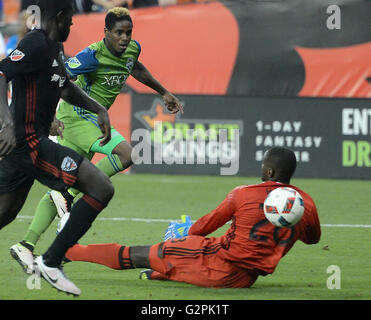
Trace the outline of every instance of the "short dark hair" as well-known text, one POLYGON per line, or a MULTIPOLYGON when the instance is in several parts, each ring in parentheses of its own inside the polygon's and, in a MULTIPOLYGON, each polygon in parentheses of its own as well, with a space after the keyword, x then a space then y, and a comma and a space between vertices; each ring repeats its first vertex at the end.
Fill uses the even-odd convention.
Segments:
POLYGON ((69 8, 72 8, 72 1, 74 0, 36 0, 36 5, 39 6, 41 13, 42 17, 50 19, 55 18, 59 12, 69 8))
POLYGON ((107 13, 105 19, 105 27, 109 30, 111 31, 114 27, 117 21, 122 21, 126 20, 132 23, 132 19, 131 19, 129 10, 125 8, 121 7, 117 7, 110 9, 107 13))
POLYGON ((266 165, 270 166, 272 169, 276 171, 276 176, 286 180, 290 180, 296 169, 297 163, 296 157, 293 151, 283 147, 273 147, 267 151, 267 153, 265 157, 265 161, 266 165))

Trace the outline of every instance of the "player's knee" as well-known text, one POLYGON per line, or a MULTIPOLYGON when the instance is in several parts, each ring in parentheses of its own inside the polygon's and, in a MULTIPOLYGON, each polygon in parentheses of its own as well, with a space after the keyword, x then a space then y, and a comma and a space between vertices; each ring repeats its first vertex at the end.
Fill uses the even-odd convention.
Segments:
MULTIPOLYGON (((0 229, 4 227, 10 223, 14 220, 21 209, 23 205, 24 201, 22 196, 18 197, 6 197, 6 196, 1 198, 0 203, 0 229)), ((20 189, 19 193, 22 194, 22 192, 20 189)))
POLYGON ((106 196, 106 201, 109 202, 112 198, 114 194, 114 187, 111 181, 109 179, 106 187, 105 198, 106 196))
POLYGON ((101 174, 99 177, 99 179, 95 179, 93 184, 83 185, 85 187, 79 190, 100 202, 103 205, 107 205, 112 198, 114 194, 114 188, 112 183, 109 178, 105 175, 101 174))
POLYGON ((114 187, 111 181, 107 178, 104 182, 102 182, 99 194, 95 197, 104 204, 108 204, 108 203, 112 198, 114 194, 114 187))
POLYGON ((113 185, 109 179, 108 178, 106 179, 100 183, 99 188, 92 190, 91 195, 94 199, 96 199, 103 204, 108 204, 111 200, 115 192, 113 185))
POLYGON ((120 157, 120 160, 123 168, 125 169, 130 167, 133 163, 132 157, 129 155, 131 154, 127 155, 126 155, 122 157, 120 157))
POLYGON ((121 144, 120 143, 119 147, 114 150, 113 153, 117 154, 117 155, 119 158, 122 165, 123 169, 125 169, 129 167, 134 163, 133 154, 133 149, 130 144, 129 144, 125 142, 121 144))

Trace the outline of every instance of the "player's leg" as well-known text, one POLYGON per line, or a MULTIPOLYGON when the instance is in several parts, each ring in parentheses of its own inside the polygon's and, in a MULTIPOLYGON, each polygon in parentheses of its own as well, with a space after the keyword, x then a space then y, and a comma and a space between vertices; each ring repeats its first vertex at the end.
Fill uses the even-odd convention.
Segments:
MULTIPOLYGON (((132 165, 131 152, 132 148, 127 142, 124 137, 113 128, 112 129, 112 139, 105 146, 99 146, 100 140, 96 139, 94 143, 87 149, 88 142, 79 141, 74 144, 79 145, 72 149, 77 151, 79 153, 84 155, 88 158, 91 159, 95 153, 105 154, 106 156, 97 162, 96 166, 109 177, 110 177, 126 169, 132 165), (74 148, 79 148, 78 150, 74 148)), ((52 197, 58 211, 65 211, 69 212, 75 198, 80 192, 75 188, 69 188, 68 191, 62 194, 52 193, 52 197)), ((100 132, 96 131, 95 127, 88 126, 84 123, 84 128, 90 130, 89 135, 94 136, 98 138, 100 136, 100 132)), ((70 145, 66 144, 67 139, 59 140, 60 144, 70 147, 70 145)), ((90 142, 91 137, 89 139, 90 142)))
POLYGON ((24 204, 28 194, 31 186, 15 190, 9 193, 0 193, 0 230, 13 221, 22 208, 24 204))
POLYGON ((60 265, 61 261, 67 250, 81 238, 90 227, 92 223, 99 214, 112 198, 114 191, 112 184, 107 176, 92 164, 85 158, 84 158, 79 167, 75 187, 85 195, 78 200, 72 208, 69 219, 62 230, 59 233, 51 246, 44 255, 46 265, 53 267, 60 265))
POLYGON ((133 164, 132 153, 133 150, 130 144, 126 141, 123 141, 119 143, 112 152, 112 154, 116 154, 119 158, 123 169, 124 170, 128 168, 133 164))
POLYGON ((199 236, 188 236, 183 238, 175 239, 167 241, 151 246, 147 259, 145 259, 146 253, 140 248, 131 247, 129 250, 132 264, 141 263, 148 265, 148 260, 152 270, 157 271, 152 275, 158 279, 165 279, 183 282, 199 286, 208 287, 250 287, 255 281, 258 275, 236 267, 233 263, 229 263, 222 257, 223 245, 221 238, 207 238, 199 236))
MULTIPOLYGON (((66 254, 66 258, 72 261, 83 261, 100 264, 115 269, 149 268, 154 270, 154 278, 160 280, 174 280, 204 286, 216 286, 216 281, 209 278, 210 274, 210 270, 203 265, 205 261, 205 254, 211 254, 220 247, 220 244, 211 242, 202 237, 194 236, 184 238, 166 241, 152 246, 123 246, 119 244, 90 244, 86 246, 78 244, 69 249, 66 254)), ((213 269, 217 269, 215 265, 213 269)))
POLYGON ((113 195, 114 190, 109 178, 86 159, 85 157, 79 165, 77 179, 75 186, 85 195, 75 203, 71 210, 70 216, 64 227, 59 233, 51 245, 43 255, 35 258, 36 268, 45 279, 53 286, 59 290, 76 295, 78 295, 82 292, 67 278, 61 269, 61 262, 68 249, 74 244, 86 233, 97 216, 107 205, 113 195))
POLYGON ((23 238, 22 242, 26 243, 33 247, 32 250, 36 245, 40 237, 48 228, 53 221, 56 215, 57 215, 57 211, 55 207, 53 202, 50 197, 50 191, 48 191, 40 200, 37 206, 36 210, 35 215, 24 237, 23 238))
POLYGON ((218 238, 206 238, 198 236, 188 236, 188 237, 166 241, 152 246, 125 246, 115 243, 105 244, 75 245, 67 251, 66 258, 72 261, 82 261, 100 264, 116 270, 123 269, 123 270, 135 268, 149 268, 152 270, 145 270, 146 275, 155 280, 170 280, 184 282, 200 286, 209 287, 250 287, 255 281, 258 275, 256 273, 241 269, 229 263, 217 254, 222 248, 222 244, 218 238))
POLYGON ((15 161, 13 158, 14 154, 12 154, 0 161, 0 229, 1 229, 13 221, 23 206, 34 180, 34 179, 26 175, 15 167, 15 161))
POLYGON ((67 250, 81 238, 89 228, 97 216, 109 202, 113 195, 114 189, 108 177, 97 168, 88 160, 72 150, 54 143, 48 139, 43 139, 39 143, 37 159, 34 159, 37 167, 29 165, 36 179, 53 189, 61 191, 65 190, 69 187, 76 186, 84 195, 75 205, 71 211, 70 217, 62 231, 58 235, 49 248, 43 255, 35 259, 35 268, 50 284, 60 290, 77 295, 80 295, 80 290, 69 280, 65 276, 60 267, 61 261, 67 250))
MULTIPOLYGON (((109 268, 117 270, 125 269, 125 263, 123 259, 124 251, 126 247, 116 243, 108 243, 106 244, 93 244, 85 245, 77 244, 71 247, 66 253, 65 258, 69 261, 80 261, 93 263, 103 265, 109 268)), ((149 255, 150 246, 138 246, 132 247, 131 254, 131 260, 134 260, 138 268, 150 268, 149 255)), ((161 280, 168 280, 168 277, 158 272, 151 269, 147 269, 140 272, 140 279, 161 280)))
MULTIPOLYGON (((51 197, 50 193, 56 191, 48 191, 41 199, 38 204, 32 221, 22 240, 10 248, 10 251, 13 258, 20 264, 24 271, 29 272, 33 270, 33 251, 40 237, 49 227, 57 215, 57 209, 51 197)), ((61 144, 79 153, 86 157, 90 156, 86 154, 74 144, 65 139, 63 139, 61 144)))
MULTIPOLYGON (((33 182, 33 178, 27 176, 23 173, 14 168, 13 160, 10 157, 0 161, 0 229, 1 229, 14 220, 23 206, 33 182)), ((11 249, 10 253, 20 264, 25 272, 32 273, 33 255, 28 251, 24 252, 21 247, 16 246, 15 248, 11 249)))
MULTIPOLYGON (((77 244, 71 247, 66 253, 65 258, 69 261, 80 261, 93 263, 103 265, 109 268, 117 270, 125 269, 124 262, 122 258, 125 247, 117 243, 108 243, 104 244, 93 244, 85 245, 77 244)), ((140 246, 136 247, 132 247, 135 257, 131 257, 138 265, 138 267, 149 268, 149 262, 148 258, 149 254, 150 246, 140 246)), ((141 272, 140 277, 141 279, 162 280, 166 280, 169 278, 159 272, 148 269, 141 272)))
POLYGON ((108 243, 106 244, 93 244, 85 245, 77 244, 71 247, 67 252, 65 257, 71 261, 81 261, 94 263, 104 265, 112 269, 121 270, 119 269, 138 268, 150 268, 149 259, 149 253, 151 246, 135 246, 131 247, 127 246, 123 246, 117 243, 108 243))
MULTIPOLYGON (((131 158, 132 148, 130 145, 120 133, 113 128, 112 128, 111 132, 112 138, 109 143, 103 146, 100 146, 100 140, 96 140, 93 144, 89 150, 89 154, 93 154, 97 153, 107 155, 103 158, 96 163, 96 166, 109 177, 111 177, 120 172, 130 167, 133 163, 131 158)), ((75 198, 79 193, 75 188, 71 188, 67 191, 75 198)))
POLYGON ((40 237, 50 225, 54 219, 57 213, 57 211, 53 202, 50 198, 49 192, 48 191, 38 203, 35 215, 26 233, 23 238, 23 240, 17 243, 10 247, 10 252, 12 257, 19 263, 23 270, 27 273, 32 273, 33 269, 34 259, 33 252, 36 245, 40 237))
MULTIPOLYGON (((31 243, 34 247, 40 237, 48 228, 51 223, 54 219, 57 214, 61 217, 64 215, 58 212, 51 196, 53 190, 49 190, 43 197, 39 202, 36 210, 35 215, 27 232, 23 240, 25 242, 31 243)), ((67 147, 75 151, 86 158, 91 159, 93 155, 85 153, 84 151, 73 143, 66 139, 60 140, 60 145, 67 147)))
POLYGON ((151 246, 122 246, 118 244, 96 244, 84 246, 78 244, 69 249, 65 257, 72 261, 85 261, 100 264, 115 269, 149 268, 155 271, 155 276, 162 280, 166 279, 190 283, 201 286, 223 286, 223 277, 227 278, 229 270, 223 270, 223 264, 214 265, 210 269, 205 264, 213 254, 214 254, 222 247, 220 242, 197 236, 190 236, 188 237, 171 240, 151 246), (212 269, 214 274, 218 273, 218 268, 220 269, 219 274, 215 275, 215 279, 210 279, 212 269))
POLYGON ((122 268, 120 264, 119 254, 122 247, 122 245, 115 243, 105 243, 103 244, 92 244, 86 245, 76 244, 69 249, 66 253, 65 258, 71 261, 80 261, 94 263, 106 266, 112 269, 121 270, 122 268))

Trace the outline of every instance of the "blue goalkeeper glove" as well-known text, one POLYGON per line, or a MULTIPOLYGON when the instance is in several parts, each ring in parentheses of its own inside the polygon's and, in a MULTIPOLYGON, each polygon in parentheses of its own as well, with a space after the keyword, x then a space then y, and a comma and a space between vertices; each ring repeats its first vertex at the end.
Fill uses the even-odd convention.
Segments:
POLYGON ((166 241, 172 239, 181 238, 187 236, 190 228, 192 226, 192 222, 190 216, 186 215, 182 215, 181 218, 182 222, 181 223, 177 222, 171 222, 165 232, 164 241, 166 241))

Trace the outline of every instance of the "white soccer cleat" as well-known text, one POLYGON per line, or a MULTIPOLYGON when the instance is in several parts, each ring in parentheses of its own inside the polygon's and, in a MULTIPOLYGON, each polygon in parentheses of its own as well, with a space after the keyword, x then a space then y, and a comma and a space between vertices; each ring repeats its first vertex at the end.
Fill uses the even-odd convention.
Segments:
POLYGON ((60 233, 61 231, 64 227, 67 222, 68 218, 69 220, 70 214, 68 211, 60 220, 60 221, 57 226, 57 230, 56 234, 60 233))
POLYGON ((36 274, 40 274, 46 281, 58 290, 62 291, 68 294, 71 294, 75 296, 79 296, 81 294, 81 290, 77 287, 76 287, 74 283, 69 280, 64 273, 62 267, 49 267, 44 264, 42 256, 38 256, 35 260, 35 264, 34 267, 36 274))
POLYGON ((70 205, 67 200, 60 192, 53 190, 51 191, 50 192, 50 197, 54 203, 56 207, 58 215, 61 219, 66 213, 69 213, 70 209, 70 205))
POLYGON ((22 268, 24 272, 28 274, 32 274, 34 270, 33 265, 34 267, 34 258, 33 254, 30 250, 23 246, 19 243, 17 243, 10 248, 10 253, 13 258, 17 261, 22 268))

